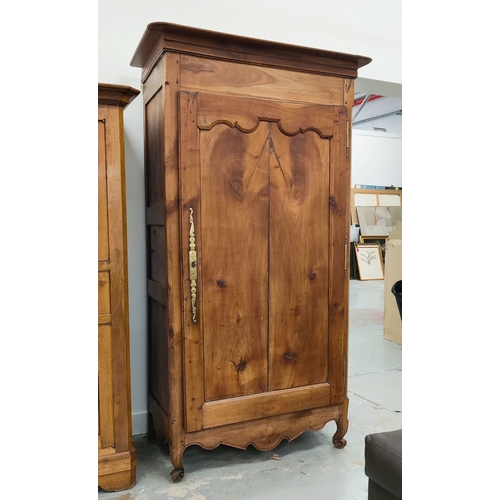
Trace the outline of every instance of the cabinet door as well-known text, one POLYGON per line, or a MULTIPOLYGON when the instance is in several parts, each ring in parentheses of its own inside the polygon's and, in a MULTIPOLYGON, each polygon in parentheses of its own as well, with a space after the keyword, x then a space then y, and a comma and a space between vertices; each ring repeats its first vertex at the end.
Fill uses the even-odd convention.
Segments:
POLYGON ((332 245, 343 245, 344 234, 338 234, 332 221, 332 173, 340 149, 333 144, 345 138, 345 108, 233 96, 180 92, 180 139, 183 269, 186 429, 190 431, 328 405, 332 404, 332 385, 337 383, 331 369, 333 337, 332 304, 344 292, 331 289, 331 273, 344 272, 345 259, 335 259, 332 245))
MULTIPOLYGON (((104 118, 98 120, 98 267, 98 399, 98 449, 113 452, 114 438, 113 413, 112 339, 111 318, 111 306, 110 257, 109 230, 107 153, 106 142, 106 122, 104 118)), ((103 113, 99 111, 100 118, 103 113)))

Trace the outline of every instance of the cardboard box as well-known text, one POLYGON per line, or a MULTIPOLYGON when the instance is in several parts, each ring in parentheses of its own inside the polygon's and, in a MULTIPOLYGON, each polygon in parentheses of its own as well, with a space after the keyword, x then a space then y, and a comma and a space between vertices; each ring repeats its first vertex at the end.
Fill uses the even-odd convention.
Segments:
POLYGON ((402 223, 397 221, 396 230, 390 233, 386 243, 384 287, 384 338, 402 345, 402 323, 397 304, 396 299, 391 290, 393 286, 397 281, 402 280, 402 223))

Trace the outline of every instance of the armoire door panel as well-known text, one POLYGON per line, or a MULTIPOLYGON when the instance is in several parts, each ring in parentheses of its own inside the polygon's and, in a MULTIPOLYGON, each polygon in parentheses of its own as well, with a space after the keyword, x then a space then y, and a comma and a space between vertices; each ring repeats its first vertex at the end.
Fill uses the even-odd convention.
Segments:
POLYGON ((269 352, 269 390, 275 390, 326 382, 328 377, 328 286, 329 274, 328 259, 329 233, 325 228, 324 221, 329 219, 329 186, 330 140, 321 138, 315 131, 289 137, 282 134, 276 125, 272 123, 270 166, 271 205, 270 210, 270 299, 269 352))
POLYGON ((284 414, 299 411, 327 406, 330 404, 330 384, 325 383, 278 391, 273 391, 254 395, 232 398, 220 401, 208 402, 203 405, 203 428, 207 428, 284 414))
POLYGON ((184 313, 186 384, 186 426, 189 431, 250 419, 257 404, 262 404, 270 415, 330 404, 329 354, 329 251, 331 232, 325 222, 329 217, 329 200, 332 140, 334 133, 334 110, 332 106, 309 105, 231 96, 180 92, 179 110, 182 213, 183 269, 190 269, 189 251, 197 249, 196 280, 186 271, 184 281, 184 313))
POLYGON ((200 133, 201 191, 201 214, 199 226, 203 245, 201 278, 203 321, 205 392, 206 401, 263 392, 267 390, 267 328, 268 306, 268 228, 269 204, 267 159, 263 159, 261 152, 267 137, 267 128, 265 123, 252 133, 244 133, 225 124, 218 124, 211 129, 200 133))

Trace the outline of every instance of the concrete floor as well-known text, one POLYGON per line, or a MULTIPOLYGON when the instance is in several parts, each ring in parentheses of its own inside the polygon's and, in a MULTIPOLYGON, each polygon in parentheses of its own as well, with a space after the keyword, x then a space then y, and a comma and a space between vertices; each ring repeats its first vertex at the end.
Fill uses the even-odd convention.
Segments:
POLYGON ((133 437, 137 452, 137 485, 125 492, 106 493, 99 489, 98 500, 217 500, 226 498, 246 500, 367 500, 367 479, 364 473, 364 437, 370 433, 402 428, 402 346, 383 338, 383 310, 384 282, 350 280, 350 326, 349 361, 349 429, 346 435, 347 446, 340 450, 332 446, 331 439, 336 430, 336 422, 331 422, 318 432, 308 431, 290 442, 282 442, 273 451, 261 452, 250 446, 245 451, 222 446, 211 451, 195 446, 188 447, 182 456, 186 474, 182 482, 174 484, 170 477, 171 465, 167 446, 148 443, 145 435, 133 437))

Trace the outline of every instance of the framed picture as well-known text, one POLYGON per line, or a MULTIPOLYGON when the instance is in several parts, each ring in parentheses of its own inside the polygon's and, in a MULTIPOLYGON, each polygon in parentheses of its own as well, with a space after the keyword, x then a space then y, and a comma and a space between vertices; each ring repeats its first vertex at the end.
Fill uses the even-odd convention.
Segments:
POLYGON ((389 233, 395 230, 397 221, 402 221, 402 207, 398 206, 359 206, 356 207, 360 229, 360 234, 367 237, 369 236, 376 237, 389 236, 389 233))
POLYGON ((379 245, 382 258, 382 263, 385 270, 385 254, 387 239, 387 237, 363 237, 361 234, 359 237, 359 244, 379 245))
POLYGON ((380 280, 384 279, 384 271, 380 247, 378 244, 359 244, 361 245, 356 245, 355 252, 358 268, 360 280, 380 280))

